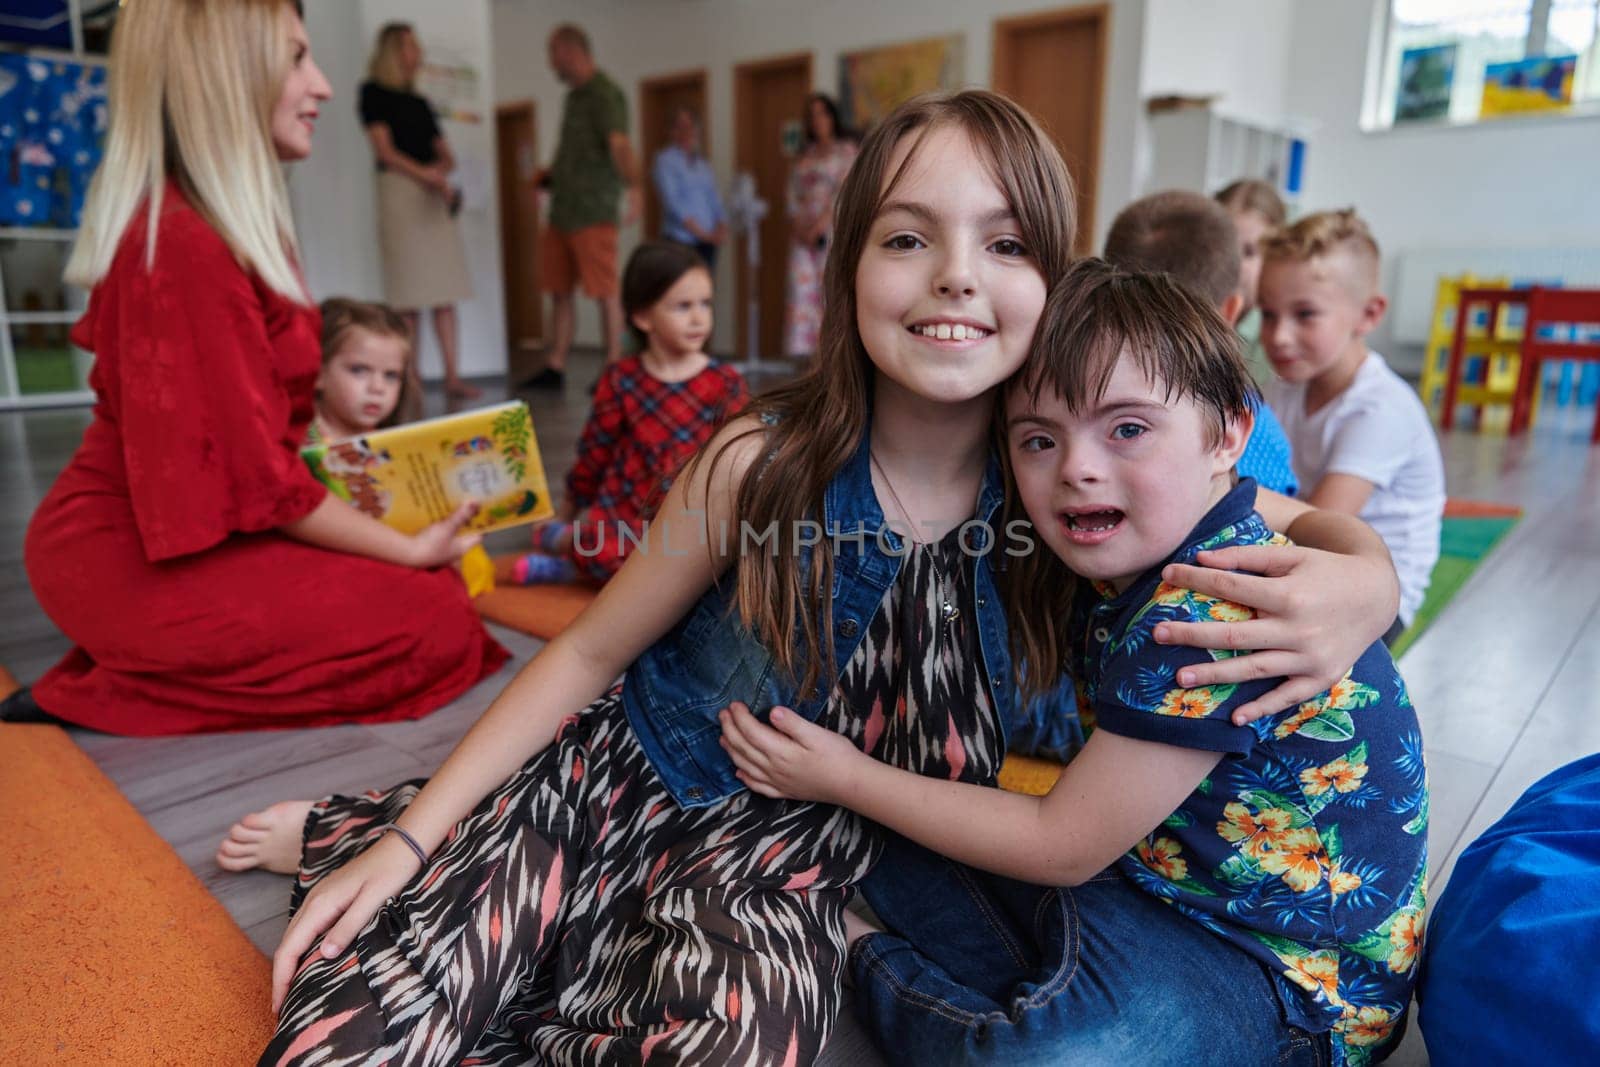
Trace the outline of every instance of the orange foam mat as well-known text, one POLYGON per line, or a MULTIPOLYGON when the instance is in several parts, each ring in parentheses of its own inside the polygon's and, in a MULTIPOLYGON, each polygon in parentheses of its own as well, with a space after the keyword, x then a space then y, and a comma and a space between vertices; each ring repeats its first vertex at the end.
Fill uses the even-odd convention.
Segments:
POLYGON ((175 854, 63 730, 53 726, 0 724, 0 948, 0 1064, 104 1065, 111 1064, 212 1065, 254 1062, 272 1034, 269 962, 175 854))
POLYGON ((572 622, 597 595, 597 586, 581 583, 518 586, 510 583, 510 568, 516 556, 500 556, 494 558, 496 581, 495 588, 474 598, 474 606, 484 618, 544 640, 553 639, 572 622))
POLYGON ((1517 517, 1524 513, 1521 507, 1490 502, 1452 498, 1448 498, 1444 510, 1444 517, 1499 518, 1517 517))

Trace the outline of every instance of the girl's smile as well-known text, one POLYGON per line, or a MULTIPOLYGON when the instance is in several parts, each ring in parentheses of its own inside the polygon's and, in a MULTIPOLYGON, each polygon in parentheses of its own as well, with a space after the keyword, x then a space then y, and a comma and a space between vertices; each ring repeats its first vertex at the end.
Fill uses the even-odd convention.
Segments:
POLYGON ((856 271, 857 324, 863 346, 870 353, 881 380, 923 399, 941 403, 962 403, 982 398, 1023 363, 1043 304, 1046 286, 1040 269, 1023 242, 1016 214, 965 132, 955 126, 937 126, 920 138, 906 137, 896 149, 886 173, 899 175, 874 221, 856 271))

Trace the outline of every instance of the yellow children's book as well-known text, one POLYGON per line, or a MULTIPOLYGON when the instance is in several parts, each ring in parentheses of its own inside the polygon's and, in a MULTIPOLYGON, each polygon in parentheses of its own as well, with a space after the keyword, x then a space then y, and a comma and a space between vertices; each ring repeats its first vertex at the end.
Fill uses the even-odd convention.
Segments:
POLYGON ((463 501, 474 500, 481 506, 467 528, 484 532, 537 521, 554 514, 529 409, 521 400, 379 430, 356 437, 307 445, 300 453, 311 470, 335 495, 402 532, 412 534, 450 515, 463 501))

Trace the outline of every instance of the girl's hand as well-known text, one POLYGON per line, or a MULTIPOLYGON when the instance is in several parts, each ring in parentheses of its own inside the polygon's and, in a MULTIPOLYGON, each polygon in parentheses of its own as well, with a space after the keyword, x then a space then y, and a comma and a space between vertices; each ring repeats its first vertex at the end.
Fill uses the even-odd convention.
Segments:
POLYGON ((1170 564, 1162 573, 1168 583, 1254 608, 1257 618, 1240 622, 1160 623, 1154 631, 1157 642, 1212 649, 1249 649, 1249 654, 1181 668, 1178 683, 1189 688, 1282 676, 1285 680, 1273 690, 1235 710, 1231 721, 1240 726, 1309 700, 1339 681, 1366 649, 1392 625, 1398 600, 1397 581, 1389 560, 1325 552, 1300 546, 1236 546, 1198 554, 1196 566, 1170 564))
POLYGON ((736 702, 718 715, 723 731, 722 744, 738 769, 738 777, 752 790, 766 797, 837 803, 846 790, 850 767, 855 758, 867 758, 842 735, 812 724, 790 709, 775 706, 770 716, 771 726, 762 724, 744 704, 736 702))
POLYGON ((461 505, 452 515, 421 530, 411 538, 410 565, 422 570, 454 563, 466 552, 481 542, 481 534, 473 532, 463 533, 461 528, 476 514, 479 505, 470 501, 461 505))
POLYGON ((421 867, 416 857, 396 835, 385 834, 364 852, 326 876, 311 890, 287 927, 273 958, 272 979, 272 1012, 277 1015, 303 957, 321 935, 320 955, 329 960, 342 954, 383 905, 414 878, 421 867))

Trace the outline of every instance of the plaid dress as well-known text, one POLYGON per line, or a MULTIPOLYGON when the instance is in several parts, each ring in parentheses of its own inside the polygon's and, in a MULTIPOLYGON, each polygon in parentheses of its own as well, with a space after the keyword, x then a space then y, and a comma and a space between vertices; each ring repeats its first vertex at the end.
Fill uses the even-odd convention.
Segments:
POLYGON ((677 472, 727 418, 739 411, 749 399, 746 384, 737 370, 713 360, 698 375, 681 382, 664 382, 648 372, 639 358, 626 358, 608 367, 597 384, 593 407, 579 441, 576 462, 567 479, 568 497, 576 507, 572 562, 583 575, 603 582, 616 573, 629 552, 645 535, 645 521, 665 494, 677 472))

